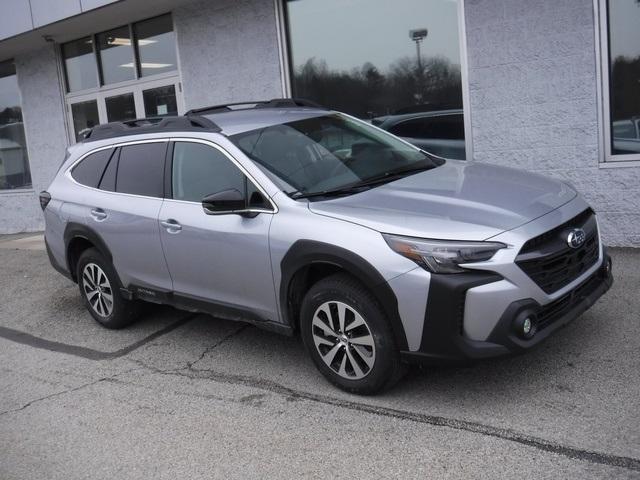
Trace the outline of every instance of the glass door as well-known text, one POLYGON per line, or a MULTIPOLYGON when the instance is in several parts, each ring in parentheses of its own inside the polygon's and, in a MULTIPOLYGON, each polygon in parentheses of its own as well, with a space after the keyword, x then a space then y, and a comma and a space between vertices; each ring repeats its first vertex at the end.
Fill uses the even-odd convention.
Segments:
POLYGON ((80 141, 88 130, 96 125, 111 122, 121 122, 141 118, 171 116, 179 115, 184 112, 184 105, 180 93, 180 84, 178 78, 172 77, 146 82, 138 82, 130 85, 104 90, 95 93, 67 97, 70 132, 70 141, 75 142, 80 141))

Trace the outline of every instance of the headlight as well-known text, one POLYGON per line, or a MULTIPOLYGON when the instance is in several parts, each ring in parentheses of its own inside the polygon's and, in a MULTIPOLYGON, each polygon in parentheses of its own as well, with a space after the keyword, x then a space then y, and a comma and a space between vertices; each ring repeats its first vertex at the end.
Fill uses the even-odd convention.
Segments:
POLYGON ((504 244, 497 242, 485 242, 434 240, 383 234, 385 240, 392 250, 412 260, 429 271, 436 273, 460 273, 466 271, 458 265, 462 264, 485 261, 491 259, 498 250, 508 247, 504 244))

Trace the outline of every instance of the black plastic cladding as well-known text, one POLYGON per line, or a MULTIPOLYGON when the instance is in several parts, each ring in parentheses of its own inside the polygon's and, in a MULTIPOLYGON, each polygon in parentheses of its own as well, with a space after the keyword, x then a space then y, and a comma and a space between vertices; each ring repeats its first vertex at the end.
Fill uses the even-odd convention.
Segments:
POLYGON ((153 133, 161 133, 171 131, 208 131, 217 133, 221 132, 221 128, 209 119, 196 115, 184 115, 186 116, 155 117, 122 122, 113 122, 93 127, 83 140, 84 143, 88 142, 130 135, 153 133))
POLYGON ((279 295, 280 301, 280 310, 287 325, 293 326, 295 319, 289 317, 289 290, 294 277, 302 268, 321 263, 337 266, 354 276, 368 288, 379 301, 389 320, 399 350, 407 350, 407 340, 398 310, 397 299, 390 286, 375 268, 360 256, 343 248, 321 242, 310 240, 298 240, 290 248, 281 261, 281 279, 279 295))

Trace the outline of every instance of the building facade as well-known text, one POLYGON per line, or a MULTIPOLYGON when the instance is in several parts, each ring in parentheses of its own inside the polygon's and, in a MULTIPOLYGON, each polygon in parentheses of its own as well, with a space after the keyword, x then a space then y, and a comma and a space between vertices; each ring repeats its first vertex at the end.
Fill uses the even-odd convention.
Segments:
POLYGON ((55 175, 69 145, 81 138, 84 130, 99 123, 175 114, 206 105, 297 96, 362 117, 399 135, 418 141, 442 155, 522 168, 569 180, 596 209, 605 243, 618 246, 640 246, 640 1, 632 0, 416 0, 226 0, 3 0, 0 18, 0 234, 42 230, 43 220, 37 197, 55 175))

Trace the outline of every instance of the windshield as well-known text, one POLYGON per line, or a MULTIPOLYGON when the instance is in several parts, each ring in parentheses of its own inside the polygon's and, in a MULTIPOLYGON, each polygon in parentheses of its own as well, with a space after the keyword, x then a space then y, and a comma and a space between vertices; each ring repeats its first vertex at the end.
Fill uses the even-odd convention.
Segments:
POLYGON ((334 192, 346 193, 346 189, 350 188, 349 193, 355 193, 354 189, 385 180, 389 181, 408 174, 438 166, 443 162, 400 140, 367 124, 340 114, 331 114, 283 124, 279 124, 231 136, 231 140, 249 157, 265 170, 289 194, 296 198, 321 194, 329 195, 334 192))

